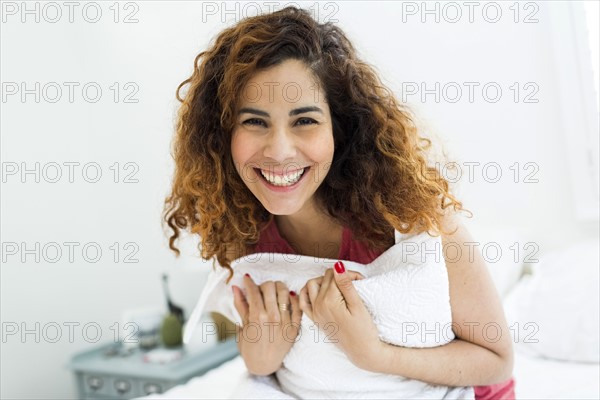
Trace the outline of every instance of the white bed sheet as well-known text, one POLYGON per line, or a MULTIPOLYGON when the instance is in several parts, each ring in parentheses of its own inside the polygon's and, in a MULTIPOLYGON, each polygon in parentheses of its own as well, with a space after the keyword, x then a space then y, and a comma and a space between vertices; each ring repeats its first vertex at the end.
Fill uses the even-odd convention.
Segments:
MULTIPOLYGON (((516 352, 514 372, 515 382, 516 399, 600 399, 600 364, 575 363, 536 358, 516 352)), ((178 386, 160 395, 152 395, 143 399, 227 399, 231 397, 235 390, 237 384, 247 372, 242 358, 239 356, 200 377, 194 378, 184 385, 178 386)))
POLYGON ((513 374, 515 378, 515 394, 517 399, 600 399, 600 364, 588 363, 578 363, 536 358, 516 352, 513 374))
POLYGON ((230 399, 237 385, 247 373, 244 361, 240 355, 214 369, 199 377, 193 378, 185 384, 177 386, 162 394, 156 394, 144 397, 144 399, 230 399))

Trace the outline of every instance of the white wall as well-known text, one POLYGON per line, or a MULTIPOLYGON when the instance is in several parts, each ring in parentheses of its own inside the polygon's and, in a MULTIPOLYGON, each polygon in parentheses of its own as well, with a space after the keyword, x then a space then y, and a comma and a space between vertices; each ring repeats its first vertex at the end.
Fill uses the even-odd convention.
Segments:
MULTIPOLYGON (((1 199, 3 258, 1 270, 1 312, 3 329, 14 324, 34 331, 37 322, 41 329, 51 323, 80 322, 71 344, 66 327, 56 344, 35 335, 2 335, 1 398, 68 398, 76 395, 67 363, 74 352, 96 346, 84 337, 80 327, 92 322, 101 326, 104 342, 113 340, 111 326, 120 320, 123 310, 141 307, 164 307, 159 273, 170 272, 173 297, 190 312, 210 264, 193 258, 190 240, 185 257, 177 260, 169 250, 160 225, 161 204, 168 191, 172 167, 169 151, 176 104, 175 87, 191 73, 193 59, 226 24, 221 22, 221 2, 211 3, 217 10, 217 15, 204 15, 202 2, 147 2, 136 2, 138 23, 114 23, 110 3, 99 3, 103 17, 96 23, 86 22, 82 16, 83 2, 75 10, 73 23, 68 23, 68 9, 61 5, 62 19, 49 24, 56 11, 47 7, 38 24, 30 14, 21 22, 21 2, 4 2, 1 45, 3 94, 1 117, 1 154, 4 173, 17 164, 46 166, 47 178, 54 178, 53 162, 62 165, 62 179, 56 183, 21 174, 3 176, 1 199), (63 88, 63 97, 55 104, 28 94, 22 103, 20 94, 8 95, 12 82, 33 88, 35 83, 57 82, 63 88), (56 263, 46 261, 56 255, 50 247, 37 263, 31 253, 21 262, 22 242, 30 250, 38 241, 41 247, 53 242, 60 243, 64 254, 56 263), (122 95, 130 92, 123 85, 132 81, 139 89, 136 103, 113 102, 110 86, 117 81, 122 95), (99 163, 103 176, 98 183, 88 183, 82 178, 81 164, 99 163), (97 103, 87 102, 80 89, 86 82, 97 82, 104 92, 97 103), (80 251, 86 243, 97 243, 103 256, 95 263, 84 260, 80 251), (123 183, 127 162, 137 164, 136 183, 123 183), (129 241, 137 245, 136 263, 123 263, 129 241), (65 82, 79 82, 73 103, 69 103, 65 82), (72 183, 68 181, 66 162, 80 162, 72 183), (64 242, 79 242, 71 263, 64 242), (121 173, 118 184, 113 182, 114 171, 108 167, 120 162, 121 173), (111 245, 117 241, 121 250, 116 263, 111 245), (15 242, 20 251, 12 256, 10 244, 15 242)), ((483 179, 481 166, 475 170, 472 184, 465 175, 456 192, 476 217, 468 222, 477 240, 493 240, 497 235, 537 243, 539 254, 589 236, 598 237, 598 222, 576 220, 565 153, 566 136, 561 119, 548 9, 553 4, 540 1, 536 24, 521 22, 534 9, 521 9, 517 24, 509 3, 502 3, 502 18, 495 24, 482 18, 483 2, 468 22, 468 8, 459 2, 463 17, 458 23, 447 22, 456 15, 450 8, 437 24, 433 15, 409 15, 399 2, 347 2, 316 5, 322 19, 332 12, 366 60, 376 66, 385 81, 399 94, 407 85, 457 82, 463 89, 463 97, 455 103, 428 95, 424 103, 415 95, 407 97, 431 132, 440 137, 451 157, 464 167, 469 162, 498 163, 503 175, 498 183, 483 179), (518 81, 523 97, 527 81, 537 85, 536 103, 513 102, 510 86, 518 81), (481 87, 492 81, 504 91, 499 101, 493 104, 482 97, 481 87), (525 163, 535 163, 537 183, 523 183, 525 163), (463 82, 479 82, 471 103, 463 82), (521 175, 518 183, 513 182, 512 164, 519 162, 521 175)), ((134 10, 120 5, 120 20, 134 10)), ((406 11, 422 7, 420 1, 404 5, 406 11)), ((42 14, 45 3, 30 2, 28 8, 38 6, 42 14)), ((229 20, 240 17, 241 12, 228 15, 229 20)), ((56 96, 49 86, 46 98, 56 96)), ((86 16, 94 18, 93 8, 86 16)))

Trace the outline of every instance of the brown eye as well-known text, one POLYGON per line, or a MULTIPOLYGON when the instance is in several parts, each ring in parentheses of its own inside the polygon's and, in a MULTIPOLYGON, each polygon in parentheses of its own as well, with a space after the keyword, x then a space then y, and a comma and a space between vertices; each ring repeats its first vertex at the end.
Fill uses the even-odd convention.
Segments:
POLYGON ((315 124, 317 123, 314 119, 305 117, 306 118, 301 118, 297 120, 297 124, 302 125, 306 125, 315 124))
POLYGON ((263 120, 256 118, 250 118, 252 119, 245 120, 242 124, 246 125, 250 125, 254 126, 255 125, 259 125, 266 126, 263 120))

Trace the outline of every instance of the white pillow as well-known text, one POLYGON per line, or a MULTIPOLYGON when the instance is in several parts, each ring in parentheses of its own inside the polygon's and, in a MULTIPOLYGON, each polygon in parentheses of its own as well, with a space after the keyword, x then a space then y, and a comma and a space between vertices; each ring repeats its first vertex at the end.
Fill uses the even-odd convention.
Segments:
POLYGON ((560 360, 599 363, 600 347, 599 337, 600 333, 599 251, 598 239, 592 239, 542 256, 539 263, 532 265, 532 276, 525 276, 508 295, 504 304, 509 327, 518 351, 535 356, 560 360))

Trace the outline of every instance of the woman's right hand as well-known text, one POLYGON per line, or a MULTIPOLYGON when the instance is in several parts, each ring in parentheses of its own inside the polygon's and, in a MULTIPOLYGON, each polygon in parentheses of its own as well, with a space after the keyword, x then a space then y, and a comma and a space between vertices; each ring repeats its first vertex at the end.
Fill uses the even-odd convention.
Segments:
POLYGON ((246 291, 246 297, 239 287, 232 285, 235 307, 242 319, 242 328, 237 330, 238 347, 248 369, 250 373, 257 375, 268 375, 276 371, 281 365, 284 358, 294 343, 299 333, 302 314, 300 309, 298 296, 294 292, 290 292, 285 284, 279 281, 266 281, 258 287, 247 273, 243 278, 246 291), (279 304, 288 304, 288 310, 281 310, 279 304))

